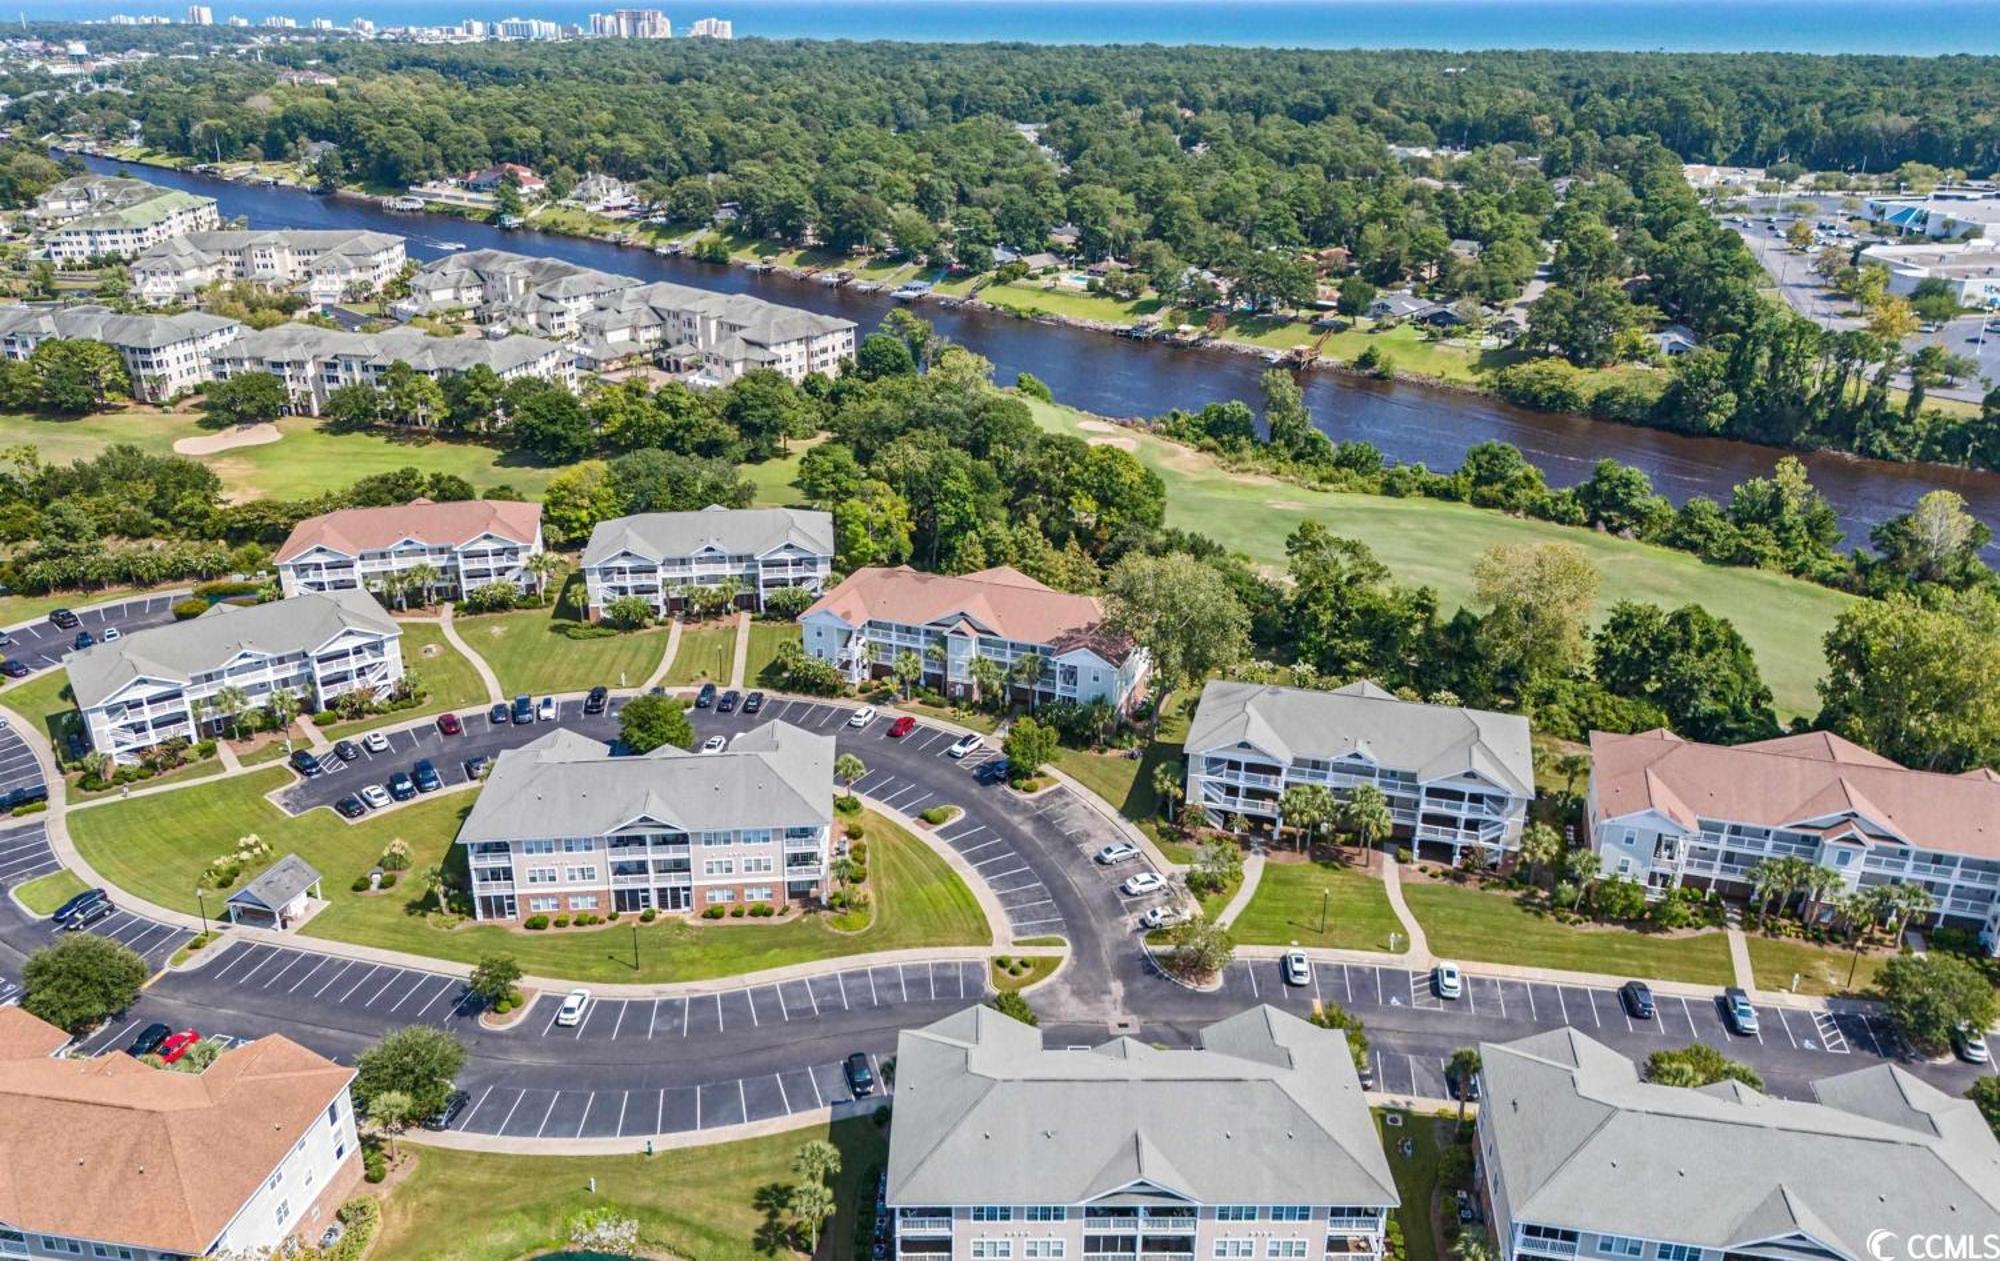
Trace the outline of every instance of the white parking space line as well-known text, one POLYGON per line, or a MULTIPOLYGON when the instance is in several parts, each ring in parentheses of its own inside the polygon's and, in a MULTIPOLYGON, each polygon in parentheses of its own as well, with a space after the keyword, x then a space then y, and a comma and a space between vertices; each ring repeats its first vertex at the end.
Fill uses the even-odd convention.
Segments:
POLYGON ((319 972, 327 963, 332 961, 330 957, 322 956, 316 960, 313 968, 295 980, 291 986, 287 987, 287 993, 294 992, 301 986, 319 972))
POLYGON ((357 965, 357 961, 345 961, 338 971, 328 978, 312 996, 316 998, 323 994, 326 990, 335 984, 357 965))
MULTIPOLYGON (((412 1021, 421 1020, 427 1011, 441 998, 452 991, 454 984, 451 978, 446 978, 447 983, 411 1017, 412 1021)), ((465 996, 461 996, 460 1002, 454 1002, 450 1010, 455 1011, 465 996)))
POLYGON ((480 1108, 493 1091, 494 1087, 488 1086, 482 1092, 460 1123, 460 1129, 469 1130, 472 1119, 478 1112, 480 1108))
POLYGON ((554 1105, 560 1097, 563 1092, 559 1090, 553 1094, 541 1123, 538 1127, 536 1133, 537 1138, 542 1137, 549 1119, 552 1114, 554 1105))
POLYGON ((597 1092, 593 1091, 587 1099, 585 1108, 575 1133, 572 1137, 580 1136, 587 1122, 597 1092))
MULTIPOLYGON (((401 1009, 409 1000, 413 996, 429 983, 429 979, 421 979, 404 994, 390 1010, 391 1014, 401 1009)), ((449 980, 439 990, 440 994, 451 987, 449 980)), ((421 1015, 423 1009, 419 1008, 417 1015, 421 1015)), ((429 1006, 428 1001, 425 1006, 429 1006)))
MULTIPOLYGON (((1776 1009, 1779 1017, 1781 1027, 1786 1034, 1789 1043, 1796 1049, 1798 1045, 1797 1040, 1792 1031, 1784 1008, 1781 1006, 1776 1009)), ((1809 1041, 1808 1046, 1812 1046, 1809 1041)))
POLYGON ((647 1037, 649 1041, 654 1035, 657 1023, 658 1010, 661 1000, 657 998, 652 1001, 651 1011, 648 1023, 647 1037))
POLYGON ((627 1002, 621 1002, 619 1006, 618 1016, 614 1024, 613 1034, 611 1035, 614 1040, 619 1036, 619 1032, 622 1027, 623 1018, 630 1004, 627 1002))
POLYGON ((518 1107, 524 1098, 525 1092, 517 1089, 516 1097, 495 1133, 504 1133, 518 1107))
POLYGON ((583 1016, 577 1023, 573 1039, 579 1039, 591 1020, 594 1016, 600 1004, 594 1000, 586 1004, 583 1016))

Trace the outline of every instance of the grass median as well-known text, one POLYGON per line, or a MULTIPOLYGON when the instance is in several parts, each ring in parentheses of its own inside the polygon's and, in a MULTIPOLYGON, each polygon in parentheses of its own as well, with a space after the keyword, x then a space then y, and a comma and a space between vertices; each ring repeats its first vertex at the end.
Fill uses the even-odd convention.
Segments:
POLYGON ((1274 852, 1267 858, 1256 891, 1230 930, 1238 944, 1286 945, 1383 951, 1393 948, 1399 953, 1409 948, 1409 941, 1388 901, 1382 880, 1356 866, 1361 856, 1323 850, 1314 857, 1274 852))
POLYGON ((725 686, 731 677, 738 629, 733 621, 700 625, 685 625, 673 660, 668 669, 664 682, 669 687, 688 687, 709 681, 725 686))
POLYGON ((612 688, 635 688, 650 677, 665 651, 668 631, 663 627, 573 640, 561 628, 573 624, 544 608, 456 619, 455 628, 470 649, 488 662, 506 695, 578 692, 600 685, 612 688))
MULTIPOLYGON (((355 893, 349 883, 369 870, 394 838, 408 842, 412 871, 437 862, 462 881, 465 866, 451 842, 474 797, 468 790, 430 797, 350 825, 325 808, 292 819, 263 796, 292 780, 291 771, 276 768, 157 795, 110 802, 70 814, 70 833, 88 862, 115 886, 161 905, 194 913, 196 884, 207 865, 253 833, 271 846, 273 859, 294 851, 322 872, 329 906, 302 929, 303 934, 468 963, 494 953, 511 953, 530 974, 585 981, 669 982, 710 978, 876 951, 992 943, 990 930, 969 887, 920 841, 886 820, 866 815, 874 917, 861 931, 841 932, 823 913, 780 922, 750 920, 686 921, 670 916, 642 926, 634 915, 603 929, 531 932, 449 919, 431 912, 412 880, 380 893, 355 893)), ((210 909, 219 907, 224 891, 207 894, 210 909)))
POLYGON ((734 1142, 667 1150, 653 1156, 559 1157, 485 1153, 418 1147, 416 1169, 387 1197, 381 1230, 371 1254, 378 1261, 508 1261, 567 1249, 569 1218, 586 1207, 607 1205, 638 1221, 645 1253, 699 1261, 762 1261, 792 1252, 774 1241, 773 1214, 762 1205, 783 1200, 772 1191, 798 1182, 790 1163, 801 1145, 816 1138, 831 1141, 841 1153, 841 1172, 832 1179, 837 1211, 822 1229, 821 1259, 850 1261, 858 1212, 872 1209, 873 1177, 887 1159, 886 1131, 865 1117, 734 1142))
POLYGON ((88 886, 77 876, 65 868, 50 873, 16 886, 13 892, 20 903, 36 916, 47 917, 77 894, 85 892, 88 886))
POLYGON ((1600 975, 1726 985, 1734 982, 1726 935, 1721 930, 1672 934, 1587 925, 1569 925, 1521 905, 1515 895, 1457 885, 1405 879, 1402 886, 1405 900, 1425 931, 1432 952, 1440 958, 1559 969, 1600 975))

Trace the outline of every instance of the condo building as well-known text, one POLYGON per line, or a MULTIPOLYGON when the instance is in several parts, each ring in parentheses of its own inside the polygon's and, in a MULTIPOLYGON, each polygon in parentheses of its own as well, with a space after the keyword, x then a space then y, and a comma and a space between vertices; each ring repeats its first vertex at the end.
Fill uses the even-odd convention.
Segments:
POLYGON ((805 652, 840 667, 852 682, 889 675, 897 658, 911 652, 921 661, 924 681, 953 696, 975 696, 980 689, 973 662, 981 657, 1002 669, 1009 693, 1088 703, 1101 699, 1124 710, 1137 699, 1150 662, 1145 649, 1105 629, 1103 604, 1094 597, 1056 591, 1008 566, 957 576, 926 573, 906 567, 857 569, 800 616, 805 652), (1033 677, 1016 664, 1030 656, 1042 663, 1033 677))
POLYGON ((1535 788, 1528 722, 1523 716, 1406 701, 1367 680, 1326 691, 1213 680, 1205 686, 1184 745, 1187 760, 1186 803, 1220 827, 1235 815, 1276 829, 1283 826, 1282 795, 1293 785, 1319 785, 1341 797, 1360 784, 1372 785, 1385 795, 1397 834, 1411 839, 1415 847, 1440 846, 1455 865, 1467 848, 1477 846, 1493 861, 1517 846, 1535 788))
POLYGON ((82 339, 102 342, 117 352, 127 372, 133 396, 145 402, 163 402, 194 389, 213 377, 213 357, 245 331, 234 319, 193 311, 172 315, 126 315, 95 305, 62 306, 40 305, 0 305, 0 352, 10 359, 27 360, 39 344, 49 339, 82 339))
POLYGON ((263 706, 277 693, 288 694, 313 710, 350 691, 385 692, 404 677, 399 626, 368 593, 350 588, 243 607, 221 602, 196 618, 131 633, 68 655, 64 665, 92 748, 125 765, 138 761, 142 751, 176 738, 194 742, 225 727, 234 713, 218 708, 214 699, 228 689, 239 689, 248 709, 263 706))
POLYGON ((610 601, 634 595, 645 600, 662 616, 680 609, 684 590, 736 584, 738 605, 761 611, 771 591, 800 586, 818 595, 831 571, 835 547, 830 513, 792 508, 732 509, 712 505, 704 510, 633 515, 600 522, 594 529, 581 557, 591 619, 600 618, 610 601))
POLYGON ((65 179, 39 196, 28 217, 46 227, 49 257, 58 263, 79 263, 94 258, 133 258, 152 246, 187 233, 217 227, 220 223, 215 200, 129 178, 88 174, 65 179))
POLYGON ((1932 894, 1935 919, 1977 930, 1992 950, 2000 947, 2000 777, 1985 769, 1954 775, 1912 770, 1828 732, 1814 732, 1733 746, 1706 745, 1656 730, 1633 735, 1591 733, 1592 771, 1584 812, 1588 836, 1606 874, 1629 876, 1656 894, 1685 883, 1743 893, 1757 865, 1768 859, 1794 856, 1835 872, 1841 879, 1832 896, 1879 884, 1919 883, 1932 894))
POLYGON ((929 1261, 1338 1261, 1383 1257, 1387 1214, 1400 1200, 1344 1035, 1262 1005, 1200 1029, 1194 1049, 1169 1050, 1126 1036, 1089 1048, 1046 1045, 1041 1031, 979 1005, 899 1035, 886 1199, 894 1230, 893 1257, 929 1261))
POLYGON ((17 1008, 0 1008, 0 1169, 0 1257, 58 1261, 167 1261, 171 1258, 279 1255, 294 1244, 316 1245, 340 1206, 361 1183, 361 1157, 349 1088, 355 1072, 276 1034, 226 1050, 198 1074, 166 1070, 118 1052, 91 1058, 51 1058, 67 1035, 17 1008))
POLYGON ((248 372, 268 372, 284 380, 295 414, 319 415, 332 391, 353 384, 379 385, 391 366, 402 362, 420 374, 441 380, 483 364, 504 382, 531 376, 575 389, 573 359, 564 348, 536 337, 516 336, 495 338, 433 337, 417 329, 398 329, 376 334, 355 333, 290 322, 262 331, 250 332, 224 346, 213 357, 213 375, 221 380, 248 372))
POLYGON ((1482 1102, 1477 1119, 1478 1159, 1502 1261, 1866 1261, 1904 1253, 1905 1240, 2000 1239, 2000 1146, 1974 1104, 1941 1091, 1897 1064, 1883 1063, 1813 1083, 1814 1102, 1775 1099, 1734 1080, 1694 1089, 1645 1083, 1631 1060, 1567 1026, 1505 1045, 1481 1045, 1482 1102))
POLYGON ((221 281, 246 282, 274 290, 297 291, 315 305, 330 305, 348 298, 374 296, 406 266, 404 238, 366 230, 221 230, 189 233, 147 248, 130 266, 134 290, 141 299, 156 304, 191 301, 203 287, 221 281))
POLYGON ((777 721, 737 735, 724 752, 695 754, 667 745, 641 756, 613 757, 609 746, 563 729, 498 756, 456 839, 467 851, 475 915, 482 920, 509 920, 541 914, 659 911, 697 913, 769 906, 778 912, 820 896, 827 878, 832 820, 834 740, 777 721))
POLYGON ((458 598, 498 581, 533 590, 538 580, 528 569, 529 558, 543 551, 540 503, 492 500, 436 502, 421 498, 406 505, 345 509, 299 521, 274 557, 284 596, 358 588, 382 593, 387 579, 426 566, 437 575, 437 593, 458 598))

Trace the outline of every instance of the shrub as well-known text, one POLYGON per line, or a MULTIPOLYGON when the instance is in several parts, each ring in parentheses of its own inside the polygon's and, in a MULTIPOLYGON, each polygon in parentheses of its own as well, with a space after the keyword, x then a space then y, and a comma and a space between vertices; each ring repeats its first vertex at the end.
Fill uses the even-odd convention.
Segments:
POLYGON ((549 917, 544 914, 536 914, 528 917, 523 922, 523 928, 532 931, 539 931, 547 929, 549 925, 549 917))
POLYGON ((775 916, 776 910, 771 903, 760 903, 753 905, 750 909, 750 916, 764 918, 775 916))
POLYGON ((566 914, 557 914, 552 921, 552 926, 559 929, 569 927, 571 922, 571 917, 566 914))
POLYGON ((1025 998, 1016 991, 1004 991, 997 996, 992 1005, 996 1011, 1027 1025, 1033 1026, 1038 1024, 1038 1018, 1025 998))
POLYGON ((727 908, 719 904, 715 904, 707 907, 702 913, 703 919, 721 919, 727 912, 727 908))
POLYGON ((943 824, 954 815, 956 807, 948 805, 941 805, 924 810, 919 817, 926 823, 935 826, 943 824))
POLYGON ((353 892, 364 892, 368 890, 370 886, 369 876, 362 875, 354 878, 351 883, 350 887, 353 892))
POLYGON ((252 581, 223 579, 208 581, 197 584, 193 587, 193 596, 208 601, 247 595, 256 595, 260 590, 260 584, 252 581))
POLYGON ((746 908, 741 905, 736 905, 730 909, 729 914, 731 918, 743 918, 746 914, 746 908))
POLYGON ((515 608, 519 601, 519 592, 509 583, 495 582, 478 588, 459 601, 462 612, 473 614, 503 612, 515 608))
POLYGON ((380 884, 380 888, 385 890, 394 888, 398 880, 398 874, 394 871, 385 871, 381 878, 380 884))
POLYGON ((865 835, 865 827, 857 822, 847 824, 844 829, 845 836, 852 842, 861 840, 865 835))
POLYGON ((578 927, 594 926, 602 922, 602 917, 594 913, 584 912, 576 915, 573 919, 573 924, 578 927))
POLYGON ((657 916, 656 908, 648 907, 642 910, 640 914, 640 918, 642 922, 649 923, 653 922, 657 916))
POLYGON ((378 860, 378 865, 386 872, 391 873, 407 869, 411 864, 409 844, 399 836, 390 842, 378 860))
POLYGON ((581 641, 610 638, 619 634, 618 630, 610 626, 597 623, 581 622, 564 622, 559 624, 559 633, 574 641, 581 641))
POLYGON ((862 808, 862 801, 856 796, 850 793, 836 798, 834 803, 836 812, 845 815, 858 814, 862 808))
POLYGON ((866 841, 858 838, 853 838, 847 854, 850 860, 857 864, 865 866, 868 854, 868 847, 866 841))
POLYGON ((387 1177, 387 1163, 386 1156, 378 1147, 364 1146, 363 1151, 364 1179, 371 1184, 379 1184, 387 1177))
POLYGON ((210 606, 207 601, 197 598, 189 598, 175 602, 170 609, 175 620, 189 620, 205 613, 210 606))
POLYGON ((1395 856, 1398 863, 1407 864, 1412 861, 1412 852, 1410 848, 1406 846, 1398 846, 1395 851, 1395 856))

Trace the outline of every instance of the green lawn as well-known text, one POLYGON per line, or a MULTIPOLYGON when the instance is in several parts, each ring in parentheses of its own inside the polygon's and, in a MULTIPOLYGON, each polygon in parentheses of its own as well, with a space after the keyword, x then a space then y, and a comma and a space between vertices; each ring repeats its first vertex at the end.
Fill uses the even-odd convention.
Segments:
POLYGON ((706 681, 727 685, 732 673, 737 633, 736 625, 732 621, 728 623, 684 626, 675 656, 666 674, 665 686, 686 688, 706 681))
POLYGON ((406 671, 417 675, 428 696, 420 707, 370 717, 349 723, 320 720, 315 723, 331 739, 439 713, 482 707, 487 703, 486 689, 471 661, 445 641, 441 627, 431 622, 400 622, 402 633, 401 647, 406 671))
POLYGON ((1038 312, 1068 317, 1130 324, 1144 316, 1162 311, 1165 305, 1157 296, 1128 301, 1037 278, 1025 278, 1002 284, 991 284, 980 291, 979 298, 994 305, 1030 314, 1038 312))
POLYGON ((741 1141, 666 1150, 654 1156, 556 1157, 466 1152, 443 1148, 417 1148, 418 1166, 387 1198, 382 1227, 370 1255, 377 1261, 501 1261, 563 1250, 568 1244, 567 1220, 582 1208, 607 1204, 640 1221, 643 1252, 693 1261, 768 1261, 773 1255, 792 1255, 770 1240, 772 1215, 758 1205, 798 1180, 789 1167, 798 1147, 812 1139, 829 1139, 842 1152, 841 1171, 833 1181, 838 1210, 823 1229, 822 1259, 850 1261, 857 1210, 870 1209, 876 1172, 887 1162, 886 1131, 866 1117, 741 1141))
POLYGON ((790 484, 798 474, 799 462, 805 452, 821 440, 817 438, 808 442, 790 442, 785 456, 757 463, 740 465, 738 473, 751 483, 755 491, 753 503, 757 506, 773 507, 799 506, 806 503, 803 493, 790 484))
POLYGON ((800 642, 801 630, 798 624, 789 622, 752 622, 746 652, 745 680, 748 686, 771 686, 773 682, 764 675, 775 661, 779 650, 786 643, 800 642))
POLYGON ((458 634, 494 671, 506 695, 583 691, 598 685, 616 688, 637 687, 652 674, 665 650, 668 632, 664 627, 575 641, 558 632, 560 622, 549 609, 531 609, 508 613, 455 619, 458 634))
POLYGON ((1405 1252, 1402 1261, 1438 1261, 1439 1255, 1430 1209, 1437 1186, 1439 1157, 1442 1149, 1442 1123, 1425 1116, 1401 1112, 1402 1124, 1394 1128, 1381 1123, 1384 1113, 1378 1109, 1375 1117, 1400 1199, 1400 1207, 1394 1213, 1404 1232, 1405 1252), (1406 1138, 1411 1146, 1406 1156, 1400 1145, 1406 1138))
POLYGON ((58 669, 13 685, 0 692, 0 702, 24 718, 36 730, 45 733, 60 751, 62 731, 70 723, 80 719, 70 694, 66 670, 58 669))
POLYGON ((1774 992, 1791 990, 1794 974, 1800 978, 1797 993, 1824 996, 1861 995, 1871 991, 1880 968, 1894 955, 1880 951, 1864 952, 1857 961, 1852 949, 1838 949, 1799 940, 1775 938, 1752 933, 1746 936, 1757 989, 1774 992), (1849 986, 1850 971, 1854 982, 1849 986))
POLYGON ((1679 937, 1613 928, 1566 925, 1521 906, 1514 895, 1452 884, 1406 880, 1402 886, 1407 904, 1425 930, 1433 953, 1445 958, 1551 968, 1617 976, 1723 985, 1733 983, 1726 935, 1720 930, 1679 937))
MULTIPOLYGON (((359 478, 408 466, 426 473, 445 472, 463 476, 482 491, 507 483, 525 496, 538 496, 557 470, 523 462, 521 455, 477 443, 378 433, 334 434, 321 430, 313 418, 293 417, 278 422, 284 436, 279 442, 194 457, 215 471, 232 499, 300 498, 347 486, 359 478)), ((177 439, 204 434, 198 413, 168 414, 138 410, 72 418, 51 418, 14 413, 0 415, 0 445, 33 444, 47 463, 62 463, 93 456, 114 442, 132 443, 154 454, 168 454, 177 439)))
MULTIPOLYGON (((1479 552, 1499 544, 1567 541, 1582 549, 1603 575, 1598 611, 1602 616, 1617 600, 1632 599, 1672 607, 1692 601, 1731 621, 1751 645, 1782 717, 1818 711, 1815 684, 1823 668, 1820 646, 1823 635, 1854 597, 1766 571, 1704 564, 1692 555, 1585 530, 1518 518, 1460 503, 1315 491, 1266 477, 1231 473, 1202 453, 1150 436, 1119 430, 1115 436, 1166 480, 1167 525, 1200 532, 1276 571, 1285 565, 1284 539, 1306 519, 1321 520, 1339 535, 1365 541, 1402 582, 1433 586, 1446 613, 1472 596, 1472 562, 1479 552)), ((1029 400, 1040 425, 1053 431, 1103 438, 1082 412, 1029 400)))
POLYGON ((1153 780, 1158 766, 1179 765, 1190 716, 1175 700, 1186 692, 1168 696, 1156 739, 1148 740, 1140 759, 1130 759, 1122 751, 1096 752, 1066 747, 1059 750, 1055 766, 1101 797, 1134 823, 1142 824, 1159 819, 1160 804, 1153 780))
POLYGON ((1408 950, 1409 941, 1387 900, 1382 881, 1347 860, 1358 862, 1358 855, 1346 851, 1328 860, 1302 861, 1294 854, 1274 853, 1266 863, 1256 891, 1230 931, 1240 944, 1287 945, 1389 951, 1393 931, 1397 953, 1408 950))
POLYGON ((75 895, 84 892, 88 886, 77 876, 66 869, 60 869, 17 886, 14 891, 16 898, 33 914, 44 917, 49 915, 75 895))
POLYGON ((585 981, 669 982, 731 975, 842 955, 930 946, 990 944, 991 934, 969 888, 924 844, 884 820, 866 815, 875 918, 862 932, 838 933, 823 914, 773 924, 748 919, 690 923, 667 917, 640 929, 640 968, 633 969, 631 921, 603 930, 526 932, 495 925, 440 926, 419 909, 413 889, 356 895, 348 884, 369 869, 393 837, 408 841, 414 870, 439 861, 462 876, 463 860, 450 844, 474 797, 468 792, 447 793, 349 825, 325 808, 290 819, 262 796, 291 780, 291 772, 277 768, 159 795, 107 803, 70 816, 71 833, 89 863, 115 885, 156 903, 193 913, 195 883, 206 865, 249 833, 269 842, 276 856, 295 851, 323 873, 330 906, 307 925, 305 934, 469 963, 495 952, 511 953, 528 973, 585 981))

